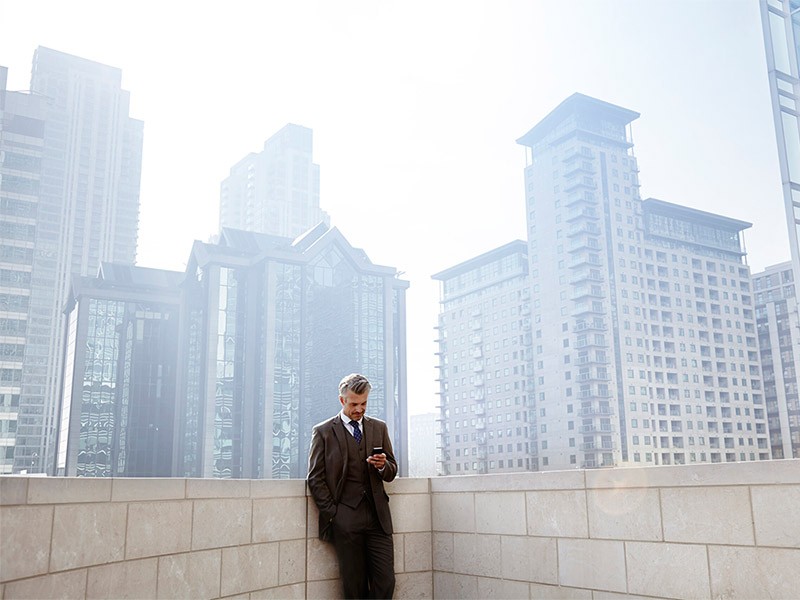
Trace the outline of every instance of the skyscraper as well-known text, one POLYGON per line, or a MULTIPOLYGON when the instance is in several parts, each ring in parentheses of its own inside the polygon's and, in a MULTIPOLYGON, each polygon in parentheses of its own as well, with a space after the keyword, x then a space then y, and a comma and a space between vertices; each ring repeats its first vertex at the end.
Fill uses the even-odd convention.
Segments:
POLYGON ((530 289, 526 242, 517 240, 439 272, 432 277, 441 282, 438 330, 439 408, 439 470, 442 475, 473 474, 535 470, 535 432, 529 412, 532 400, 530 289))
POLYGON ((181 352, 184 364, 179 386, 176 474, 180 476, 231 478, 303 478, 306 474, 311 428, 339 410, 337 385, 342 376, 352 372, 364 373, 372 383, 367 414, 387 420, 402 474, 407 473, 407 409, 405 347, 405 291, 408 286, 393 268, 373 264, 362 250, 352 247, 337 229, 321 224, 295 239, 223 228, 218 245, 195 242, 187 269, 181 352))
POLYGON ((328 215, 320 209, 320 166, 312 162, 312 130, 298 125, 288 124, 266 141, 261 153, 251 153, 231 168, 229 177, 222 182, 220 198, 220 230, 224 227, 294 238, 321 222, 328 223, 328 215))
MULTIPOLYGON (((36 220, 41 174, 41 166, 44 138, 44 98, 35 94, 6 91, 7 69, 0 66, 0 474, 11 473, 14 461, 14 448, 19 419, 20 397, 22 393, 26 335, 30 318, 31 278, 35 253, 36 220)), ((29 459, 35 462, 39 457, 38 453, 29 459)))
POLYGON ((764 272, 753 274, 759 344, 763 368, 764 389, 772 454, 773 458, 800 458, 800 398, 798 387, 798 375, 800 371, 800 314, 798 310, 797 286, 793 278, 792 263, 787 262, 768 267, 764 272))
POLYGON ((800 0, 760 0, 770 91, 771 95, 786 216, 789 229, 791 255, 794 272, 794 281, 800 281, 800 0))
POLYGON ((56 473, 60 475, 96 477, 171 476, 172 469, 178 352, 182 273, 117 264, 103 263, 96 277, 74 276, 66 306, 67 334, 56 473))
POLYGON ((530 150, 525 173, 532 311, 535 427, 537 432, 537 467, 543 469, 627 465, 760 460, 770 458, 752 292, 741 232, 751 224, 655 199, 640 200, 638 168, 628 128, 639 113, 576 93, 564 101, 518 141, 530 150))
POLYGON ((41 160, 36 195, 27 194, 15 199, 29 202, 34 212, 24 217, 24 224, 17 215, 12 222, 27 229, 27 237, 17 240, 31 250, 29 301, 24 339, 19 340, 24 347, 13 471, 41 472, 49 470, 54 463, 57 400, 59 393, 65 330, 63 308, 72 276, 94 274, 103 260, 133 264, 136 254, 143 123, 129 117, 129 93, 121 89, 121 70, 46 48, 40 47, 34 53, 31 87, 33 93, 44 98, 41 160))

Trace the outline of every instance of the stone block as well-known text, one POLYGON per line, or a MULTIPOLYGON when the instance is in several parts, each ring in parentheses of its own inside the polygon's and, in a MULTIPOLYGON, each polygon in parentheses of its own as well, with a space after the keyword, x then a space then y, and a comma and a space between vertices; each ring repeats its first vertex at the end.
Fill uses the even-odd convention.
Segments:
POLYGON ((477 577, 451 573, 439 572, 435 571, 433 574, 433 598, 440 599, 483 600, 478 596, 477 583, 477 577))
POLYGON ((73 503, 106 502, 111 500, 111 492, 112 480, 100 478, 57 477, 30 477, 28 483, 28 504, 62 504, 73 503))
POLYGON ((651 541, 662 540, 660 500, 658 490, 637 488, 616 488, 587 490, 587 502, 589 526, 589 537, 596 538, 651 541))
POLYGON ((25 477, 6 477, 0 476, 0 506, 11 505, 23 505, 27 503, 28 485, 29 478, 25 477))
POLYGON ((304 539, 306 535, 306 498, 302 496, 288 498, 266 498, 253 500, 253 543, 296 539, 304 539))
POLYGON ((2 560, 0 571, 0 581, 7 581, 47 573, 50 557, 51 535, 54 509, 50 506, 1 506, 0 511, 0 556, 2 560))
POLYGON ((340 581, 338 577, 335 579, 331 579, 319 581, 308 581, 306 585, 307 600, 324 600, 339 599, 344 597, 343 589, 340 581))
POLYGON ((624 543, 620 541, 616 541, 569 539, 558 539, 559 581, 562 585, 566 586, 596 590, 617 591, 626 592, 626 577, 624 543))
POLYGON ((778 507, 800 507, 800 485, 789 485, 785 486, 752 486, 751 491, 755 531, 755 541, 758 546, 780 546, 792 548, 800 548, 800 518, 794 511, 793 518, 787 518, 787 512, 778 507))
POLYGON ((385 488, 390 497, 401 494, 422 494, 426 495, 430 493, 430 487, 429 478, 415 478, 397 477, 393 482, 384 483, 385 488))
POLYGON ((306 515, 307 529, 306 536, 311 539, 318 538, 319 534, 318 510, 313 500, 311 497, 307 497, 307 510, 306 515))
POLYGON ((628 591, 635 594, 686 599, 707 597, 709 590, 709 577, 706 547, 702 545, 638 542, 627 542, 626 548, 628 591))
POLYGON ((454 571, 454 533, 448 533, 432 532, 433 547, 433 551, 432 561, 434 570, 450 572, 454 571))
POLYGON ((279 574, 279 543, 268 543, 226 548, 222 549, 221 588, 221 595, 225 596, 278 586, 279 574))
POLYGON ((732 598, 797 598, 800 587, 800 549, 730 547, 720 546, 708 546, 711 577, 711 586, 712 598, 721 600, 732 598))
POLYGON ((5 585, 4 598, 18 600, 42 600, 59 599, 69 600, 86 597, 86 582, 87 574, 85 569, 63 573, 56 573, 8 583, 5 585))
POLYGON ((593 600, 654 600, 650 597, 646 597, 632 594, 625 594, 610 592, 593 591, 593 600))
POLYGON ((434 494, 432 496, 432 531, 466 532, 471 533, 475 531, 475 518, 474 497, 472 493, 450 494, 434 494))
POLYGON ((194 506, 192 532, 192 550, 247 544, 251 542, 251 531, 252 501, 248 498, 230 498, 214 500, 194 500, 194 506))
POLYGON ((393 546, 394 568, 396 574, 404 571, 404 534, 393 534, 393 546))
POLYGON ((158 558, 149 559, 128 561, 91 568, 88 571, 86 594, 87 599, 102 599, 113 598, 117 600, 129 599, 156 598, 158 558))
POLYGON ((464 574, 500 578, 502 573, 501 556, 501 536, 474 534, 454 534, 454 572, 464 574))
POLYGON ((179 478, 114 478, 112 482, 112 501, 134 501, 145 500, 149 501, 162 500, 183 500, 186 496, 186 480, 179 478))
POLYGON ((158 586, 157 595, 159 599, 192 600, 200 598, 214 598, 219 597, 221 581, 221 551, 216 549, 160 557, 158 568, 158 586))
POLYGON ((800 484, 800 459, 772 460, 766 469, 763 462, 730 463, 641 467, 629 469, 607 469, 586 471, 586 488, 611 487, 697 487, 747 485, 800 484))
POLYGON ((502 536, 501 540, 502 578, 527 582, 549 583, 558 584, 558 563, 557 544, 555 538, 547 538, 512 536, 502 536))
POLYGON ((688 487, 661 489, 661 499, 664 541, 693 543, 750 545, 754 544, 754 536, 748 487, 688 487))
POLYGON ((526 526, 526 505, 525 492, 486 492, 475 494, 475 508, 476 532, 488 534, 524 535, 527 531, 526 526))
POLYGON ((411 572, 430 571, 432 568, 432 534, 429 532, 421 532, 419 533, 408 533, 404 535, 404 572, 411 572))
POLYGON ((250 497, 255 498, 305 498, 307 487, 304 479, 289 479, 285 480, 269 479, 263 479, 257 480, 255 479, 250 481, 250 497))
POLYGON ((579 589, 567 587, 546 585, 533 583, 530 586, 530 598, 538 600, 592 600, 593 595, 599 592, 586 589, 579 589))
POLYGON ((322 581, 332 579, 338 579, 339 575, 338 564, 333 544, 316 539, 307 540, 307 581, 322 581))
POLYGON ((191 547, 192 523, 192 502, 184 500, 174 501, 143 502, 131 503, 128 510, 126 545, 126 559, 177 553, 189 551, 191 547))
POLYGON ((431 530, 431 503, 430 496, 421 494, 400 494, 391 497, 390 503, 394 532, 399 533, 429 531, 431 530))
POLYGON ((186 479, 186 498, 212 498, 216 499, 227 498, 250 498, 250 480, 240 479, 217 479, 207 478, 205 479, 186 479))
POLYGON ((121 561, 124 557, 127 505, 123 503, 107 503, 103 504, 85 504, 56 506, 54 515, 50 567, 50 572, 121 561))
POLYGON ((280 563, 279 568, 278 585, 283 586, 304 582, 306 578, 306 541, 302 539, 300 540, 281 541, 279 544, 279 559, 280 563))
POLYGON ((577 470, 554 471, 531 473, 516 473, 468 476, 435 477, 430 479, 431 491, 435 493, 456 492, 518 491, 545 490, 584 489, 585 485, 584 472, 577 470))
POLYGON ((399 600, 413 599, 424 600, 433 600, 433 576, 431 571, 426 572, 404 573, 396 573, 396 583, 394 595, 393 597, 399 600))
POLYGON ((305 597, 305 583, 296 583, 298 584, 288 585, 251 592, 249 595, 249 600, 303 600, 305 597))
POLYGON ((535 491, 526 493, 527 521, 527 535, 550 537, 588 537, 586 494, 584 490, 564 490, 560 491, 535 491))
POLYGON ((529 596, 529 583, 518 581, 509 581, 500 579, 477 577, 477 593, 479 598, 489 600, 489 599, 506 600, 528 600, 529 596))

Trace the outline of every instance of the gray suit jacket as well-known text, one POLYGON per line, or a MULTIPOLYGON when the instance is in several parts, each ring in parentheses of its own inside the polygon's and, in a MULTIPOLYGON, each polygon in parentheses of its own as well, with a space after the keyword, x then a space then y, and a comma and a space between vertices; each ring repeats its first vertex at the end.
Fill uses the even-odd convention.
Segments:
MULTIPOLYGON (((342 486, 347 476, 347 445, 345 436, 350 434, 338 415, 315 426, 312 431, 307 482, 310 491, 319 510, 319 538, 330 542, 331 536, 331 526, 341 494, 342 486)), ((382 447, 387 457, 383 473, 370 466, 369 471, 371 489, 379 521, 385 533, 392 534, 393 530, 387 495, 384 490, 383 481, 390 482, 397 476, 397 466, 386 423, 379 419, 363 416, 363 442, 368 452, 374 447, 382 447)))

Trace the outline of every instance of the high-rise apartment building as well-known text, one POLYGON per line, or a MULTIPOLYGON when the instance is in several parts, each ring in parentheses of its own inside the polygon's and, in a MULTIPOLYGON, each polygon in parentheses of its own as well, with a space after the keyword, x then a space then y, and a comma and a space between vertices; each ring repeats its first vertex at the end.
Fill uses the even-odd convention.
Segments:
POLYGON ((367 414, 387 421, 402 474, 407 474, 407 414, 405 340, 405 291, 408 286, 393 268, 373 264, 362 250, 353 248, 337 229, 321 224, 295 239, 223 228, 218 245, 195 242, 187 269, 181 353, 184 368, 180 376, 175 473, 180 476, 231 478, 305 478, 312 426, 339 411, 337 384, 346 373, 361 372, 372 382, 367 414))
POLYGON ((771 95, 786 216, 789 227, 790 247, 795 281, 800 281, 800 0, 760 0, 769 82, 771 95))
POLYGON ((530 150, 525 174, 531 286, 534 385, 532 406, 537 437, 535 467, 543 470, 635 464, 670 464, 768 459, 770 455, 752 294, 741 232, 751 224, 655 199, 640 200, 637 164, 628 128, 639 113, 576 93, 563 102, 518 141, 530 150))
POLYGON ((526 242, 517 240, 473 258, 433 275, 433 279, 440 281, 440 311, 438 325, 439 413, 439 473, 445 475, 522 471, 535 469, 535 433, 529 417, 531 386, 531 344, 530 290, 526 242))
POLYGON ((266 141, 261 153, 251 153, 231 168, 229 177, 222 182, 220 198, 220 230, 224 227, 294 238, 321 222, 328 223, 328 215, 320 209, 320 168, 312 159, 313 134, 311 129, 293 124, 288 124, 266 141))
POLYGON ((172 475, 180 314, 183 273, 118 264, 103 263, 96 277, 74 276, 66 306, 67 322, 65 361, 56 471, 59 475, 93 477, 151 477, 172 475))
POLYGON ((18 344, 24 345, 13 471, 43 472, 55 465, 56 410, 60 384, 65 331, 63 308, 72 276, 95 274, 102 260, 133 264, 136 253, 143 122, 129 118, 129 93, 121 89, 121 70, 46 48, 39 47, 34 54, 31 93, 44 99, 42 119, 44 125, 40 145, 32 144, 29 149, 40 156, 38 178, 19 175, 10 178, 8 199, 23 202, 28 213, 3 214, 3 220, 16 230, 12 239, 32 251, 29 262, 30 280, 25 331, 18 331, 18 344))
POLYGON ((437 428, 438 413, 432 412, 421 414, 411 415, 409 419, 408 440, 408 476, 413 477, 429 477, 437 475, 437 447, 438 443, 437 428))
POLYGON ((791 261, 768 267, 764 272, 753 275, 759 345, 763 369, 764 392, 767 410, 771 449, 773 458, 800 458, 800 397, 798 393, 798 374, 800 370, 800 319, 798 309, 797 287, 794 278, 791 261))
MULTIPOLYGON (((23 362, 25 357, 26 339, 30 316, 31 281, 35 252, 36 220, 44 139, 44 98, 35 94, 6 91, 7 69, 0 66, 0 475, 12 472, 23 382, 23 362)), ((34 467, 40 456, 38 453, 28 457, 34 467)))

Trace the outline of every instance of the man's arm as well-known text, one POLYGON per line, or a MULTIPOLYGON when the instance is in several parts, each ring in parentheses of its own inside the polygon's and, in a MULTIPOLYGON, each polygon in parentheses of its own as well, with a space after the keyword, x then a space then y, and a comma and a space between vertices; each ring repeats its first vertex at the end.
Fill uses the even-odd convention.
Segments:
POLYGON ((313 427, 312 433, 307 481, 309 489, 320 512, 328 518, 332 518, 335 514, 337 509, 332 493, 327 484, 325 474, 325 442, 317 427, 313 427))

